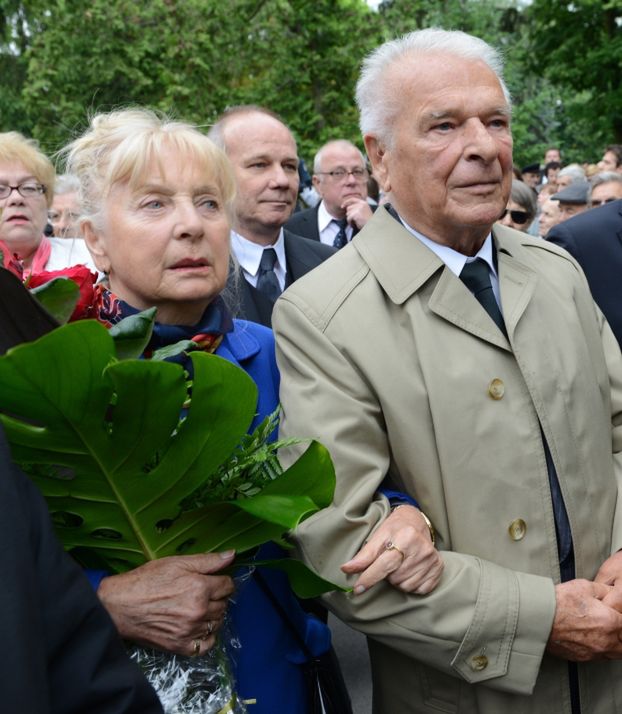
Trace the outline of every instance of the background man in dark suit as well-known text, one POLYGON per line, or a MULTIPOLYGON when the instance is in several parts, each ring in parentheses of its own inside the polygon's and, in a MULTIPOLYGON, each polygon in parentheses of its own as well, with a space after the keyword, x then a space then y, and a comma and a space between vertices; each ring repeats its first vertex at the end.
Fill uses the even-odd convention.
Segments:
POLYGON ((367 185, 368 173, 364 156, 360 150, 350 142, 345 140, 334 140, 321 147, 314 159, 313 185, 322 199, 314 208, 295 213, 286 224, 288 228, 299 235, 339 248, 343 247, 365 224, 373 214, 372 209, 367 201, 367 185))
POLYGON ((547 240, 564 248, 579 262, 585 273, 594 298, 608 321, 618 341, 622 347, 622 294, 620 289, 622 272, 622 200, 617 200, 581 214, 553 227, 547 235, 547 240))
POLYGON ((244 280, 240 280, 240 309, 237 316, 270 326, 273 303, 287 286, 332 255, 333 249, 293 234, 282 228, 295 207, 299 183, 297 146, 292 133, 277 115, 263 108, 254 106, 240 106, 227 110, 218 120, 210 132, 210 138, 225 150, 233 165, 238 189, 231 240, 232 250, 239 264, 244 280))

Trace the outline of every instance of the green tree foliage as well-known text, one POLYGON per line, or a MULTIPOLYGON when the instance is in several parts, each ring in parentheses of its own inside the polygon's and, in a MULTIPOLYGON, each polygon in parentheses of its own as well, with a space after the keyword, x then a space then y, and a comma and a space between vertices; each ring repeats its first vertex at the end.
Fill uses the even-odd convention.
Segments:
POLYGON ((27 64, 25 55, 33 32, 38 30, 37 16, 41 14, 34 9, 30 3, 19 2, 19 0, 0 0, 0 90, 0 125, 3 130, 17 130, 29 133, 30 124, 25 114, 22 99, 22 91, 26 81, 27 64))
POLYGON ((527 66, 547 77, 562 89, 561 96, 570 123, 581 129, 581 134, 575 138, 578 150, 589 147, 593 136, 602 144, 614 141, 622 142, 622 0, 575 0, 571 3, 552 3, 548 0, 535 0, 525 11, 530 27, 529 35, 532 64, 527 66))
POLYGON ((362 0, 155 0, 145 3, 122 0, 0 0, 0 69, 3 83, 0 95, 0 130, 18 129, 39 139, 46 150, 55 151, 85 125, 88 113, 129 104, 144 104, 205 126, 229 105, 254 102, 275 109, 295 131, 302 155, 309 159, 321 143, 340 135, 360 143, 353 89, 363 56, 380 42, 418 28, 437 26, 474 33, 502 49, 506 59, 506 77, 514 102, 515 163, 520 164, 540 160, 547 144, 561 144, 568 160, 597 159, 605 143, 622 139, 621 36, 622 0, 580 0, 563 4, 540 0, 385 0, 375 12, 362 0))
POLYGON ((136 3, 131 0, 57 0, 49 4, 38 30, 14 60, 28 65, 22 93, 22 107, 30 123, 30 131, 48 149, 57 149, 85 124, 88 113, 129 104, 145 104, 201 124, 210 123, 225 107, 240 103, 261 103, 282 114, 298 136, 303 152, 312 153, 322 141, 335 136, 359 137, 352 91, 362 55, 378 38, 368 31, 376 17, 362 0, 319 0, 311 4, 305 0, 232 0, 228 2, 197 0, 154 0, 148 3, 136 3), (365 38, 354 51, 352 44, 356 36, 365 38))

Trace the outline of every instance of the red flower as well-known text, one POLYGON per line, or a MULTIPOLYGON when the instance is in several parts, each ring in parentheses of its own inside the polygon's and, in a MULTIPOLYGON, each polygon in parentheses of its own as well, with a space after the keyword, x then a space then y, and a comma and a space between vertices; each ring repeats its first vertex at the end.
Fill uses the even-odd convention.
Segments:
POLYGON ((80 294, 78 301, 69 321, 73 321, 90 317, 94 301, 94 286, 97 279, 97 275, 84 265, 77 265, 62 270, 54 271, 43 271, 31 275, 26 284, 28 288, 34 288, 47 283, 56 278, 66 278, 70 279, 77 284, 80 294))
POLYGON ((3 241, 0 241, 0 265, 15 275, 21 280, 23 280, 23 267, 21 262, 17 257, 3 241))

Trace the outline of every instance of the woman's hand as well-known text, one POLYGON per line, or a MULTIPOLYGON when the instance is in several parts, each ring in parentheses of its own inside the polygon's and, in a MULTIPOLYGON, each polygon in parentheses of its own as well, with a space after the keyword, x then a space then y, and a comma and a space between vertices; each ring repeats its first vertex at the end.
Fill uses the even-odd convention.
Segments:
POLYGON ((433 545, 429 528, 419 509, 405 504, 395 509, 376 530, 364 546, 353 559, 342 565, 341 569, 348 574, 361 574, 354 586, 354 593, 359 594, 367 590, 378 582, 384 579, 400 590, 421 595, 429 593, 438 585, 444 566, 442 558, 433 545))
POLYGON ((235 591, 232 579, 225 575, 213 575, 233 562, 234 551, 222 553, 169 557, 149 562, 129 572, 104 578, 99 587, 97 594, 111 616, 121 636, 126 639, 183 655, 196 655, 204 653, 214 645, 215 633, 222 624, 229 596, 235 591))

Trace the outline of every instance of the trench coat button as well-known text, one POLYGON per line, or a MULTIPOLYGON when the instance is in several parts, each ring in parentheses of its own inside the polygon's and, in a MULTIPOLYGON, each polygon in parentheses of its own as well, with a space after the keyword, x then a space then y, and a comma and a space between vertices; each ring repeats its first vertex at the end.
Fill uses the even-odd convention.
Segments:
POLYGON ((488 658, 484 655, 479 655, 471 658, 470 665, 473 670, 477 672, 482 671, 488 666, 488 658))
POLYGON ((504 384, 502 380, 498 378, 494 378, 490 383, 488 388, 488 392, 490 397, 495 400, 499 400, 503 398, 505 390, 504 384))
POLYGON ((511 522, 508 529, 509 534, 513 541, 517 541, 521 540, 525 536, 527 528, 525 521, 519 518, 511 522))

